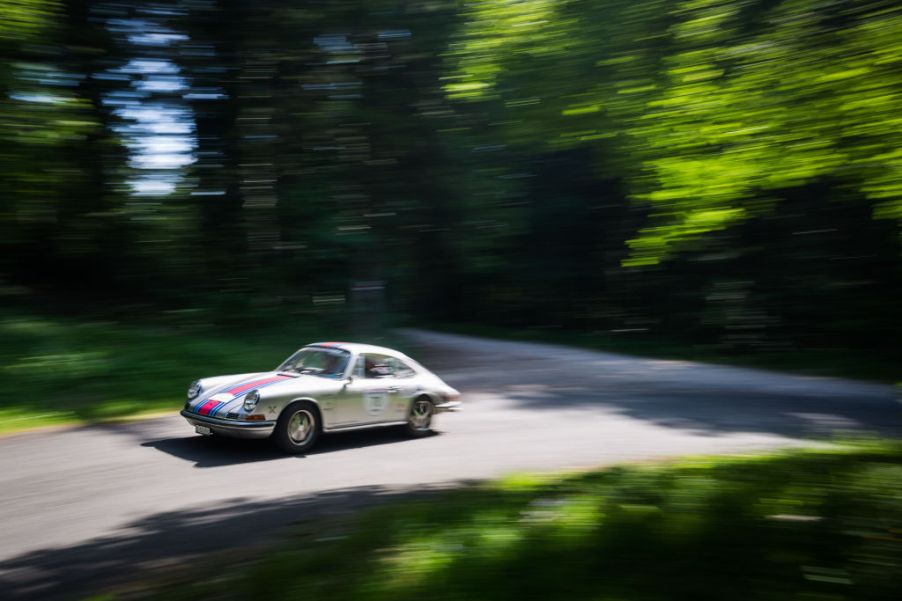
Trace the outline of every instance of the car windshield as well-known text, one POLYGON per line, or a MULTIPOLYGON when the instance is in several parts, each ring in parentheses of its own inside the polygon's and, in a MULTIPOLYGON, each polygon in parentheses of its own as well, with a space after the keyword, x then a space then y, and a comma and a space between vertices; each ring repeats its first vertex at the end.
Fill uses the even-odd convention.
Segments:
POLYGON ((351 355, 347 350, 317 347, 305 347, 294 354, 279 366, 277 371, 295 373, 310 374, 334 378, 344 374, 351 355))

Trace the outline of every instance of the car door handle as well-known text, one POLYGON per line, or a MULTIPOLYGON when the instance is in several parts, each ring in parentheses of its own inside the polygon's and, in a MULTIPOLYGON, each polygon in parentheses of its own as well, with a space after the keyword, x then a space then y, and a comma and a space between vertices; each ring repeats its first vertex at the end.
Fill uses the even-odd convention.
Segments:
POLYGON ((396 387, 392 386, 387 388, 388 393, 392 393, 391 394, 400 392, 398 391, 400 390, 396 387))

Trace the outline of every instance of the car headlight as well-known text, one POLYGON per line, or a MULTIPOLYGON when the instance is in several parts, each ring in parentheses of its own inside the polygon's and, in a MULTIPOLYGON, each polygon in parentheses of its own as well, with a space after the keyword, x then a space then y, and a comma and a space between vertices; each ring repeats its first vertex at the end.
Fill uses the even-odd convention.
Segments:
POLYGON ((203 389, 199 381, 195 381, 191 383, 188 389, 187 396, 190 401, 198 397, 201 393, 203 389))
POLYGON ((245 397, 243 405, 245 411, 252 411, 256 406, 260 398, 260 394, 258 390, 251 390, 245 397))

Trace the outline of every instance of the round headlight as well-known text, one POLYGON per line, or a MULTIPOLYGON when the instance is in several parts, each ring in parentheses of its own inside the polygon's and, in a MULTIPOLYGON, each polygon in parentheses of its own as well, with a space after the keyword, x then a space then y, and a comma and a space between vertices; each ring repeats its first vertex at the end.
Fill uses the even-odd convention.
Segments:
POLYGON ((258 390, 251 390, 245 397, 244 401, 243 406, 246 411, 252 411, 256 406, 260 398, 260 394, 258 390))
POLYGON ((192 400, 199 396, 202 391, 202 387, 199 381, 195 381, 191 383, 188 389, 187 396, 189 400, 192 400))

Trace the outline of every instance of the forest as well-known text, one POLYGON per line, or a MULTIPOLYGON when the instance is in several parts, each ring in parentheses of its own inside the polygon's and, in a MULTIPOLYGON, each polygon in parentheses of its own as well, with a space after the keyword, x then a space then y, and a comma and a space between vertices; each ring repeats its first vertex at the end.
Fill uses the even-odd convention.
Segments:
POLYGON ((369 322, 484 328, 702 347, 723 357, 785 353, 853 356, 870 363, 899 364, 902 186, 902 8, 891 0, 5 0, 0 5, 0 303, 16 310, 146 321, 158 315, 192 315, 222 328, 357 315, 369 322))

